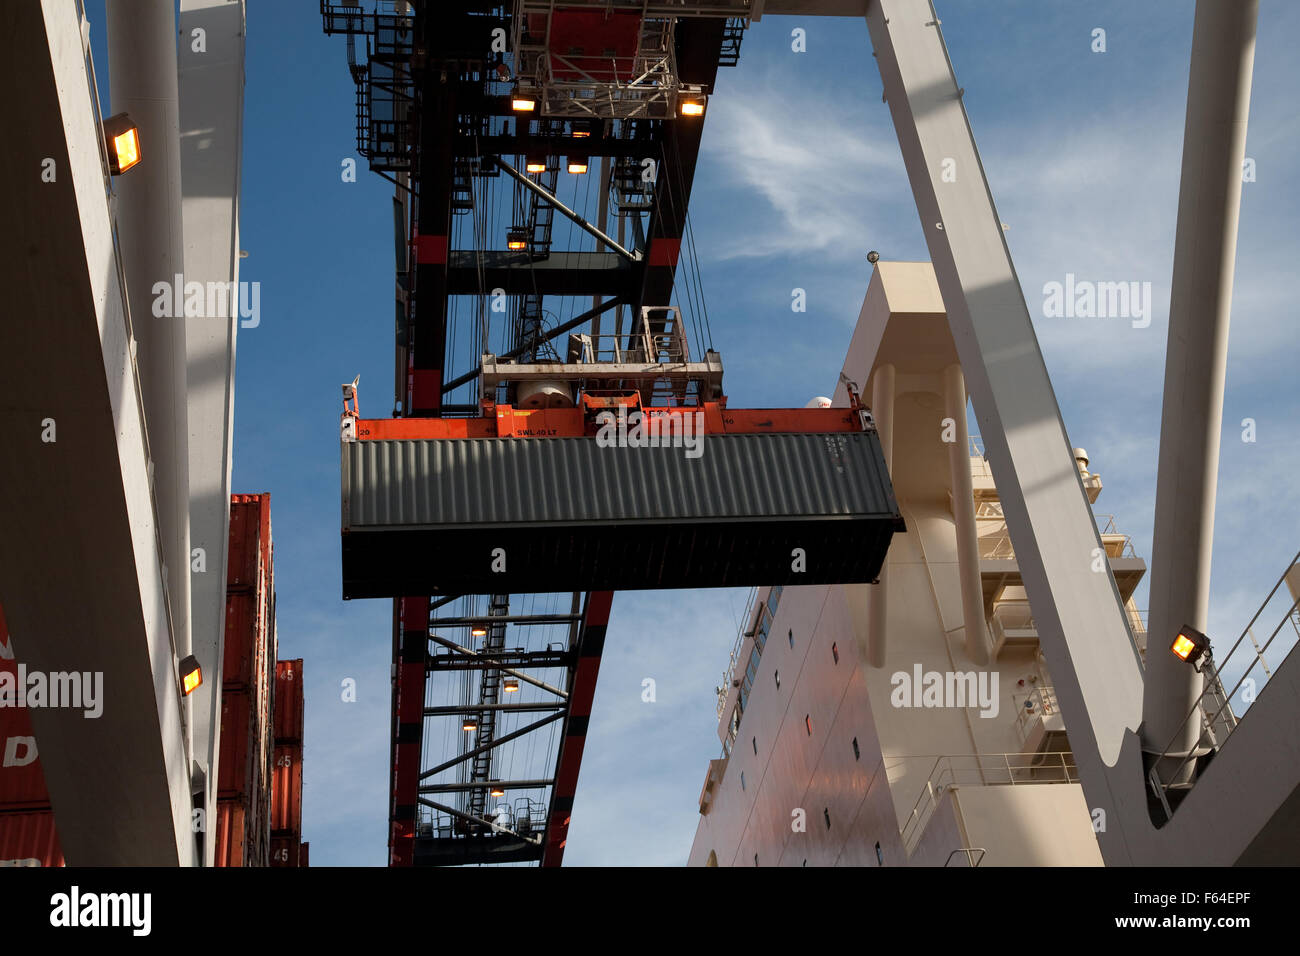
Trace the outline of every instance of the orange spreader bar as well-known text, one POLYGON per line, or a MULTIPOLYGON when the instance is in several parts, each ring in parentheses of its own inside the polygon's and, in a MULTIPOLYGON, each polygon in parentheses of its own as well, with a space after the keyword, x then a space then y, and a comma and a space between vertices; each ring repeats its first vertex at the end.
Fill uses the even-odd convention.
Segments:
MULTIPOLYGON (((490 407, 491 414, 476 418, 449 418, 357 419, 356 436, 358 440, 404 440, 526 437, 573 437, 594 436, 600 426, 583 408, 527 410, 503 404, 490 407)), ((850 408, 771 409, 730 409, 711 402, 699 407, 652 407, 638 410, 647 418, 675 417, 700 413, 704 434, 825 433, 863 431, 858 410, 850 408)))

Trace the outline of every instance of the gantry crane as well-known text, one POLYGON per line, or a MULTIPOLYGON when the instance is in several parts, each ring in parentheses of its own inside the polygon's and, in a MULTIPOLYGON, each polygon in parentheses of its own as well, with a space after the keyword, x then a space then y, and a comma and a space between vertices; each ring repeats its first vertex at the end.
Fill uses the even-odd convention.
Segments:
POLYGON ((589 2, 334 3, 321 0, 325 31, 348 35, 348 62, 357 85, 357 150, 396 187, 396 384, 392 419, 361 418, 356 383, 346 386, 342 428, 344 597, 394 599, 391 865, 535 861, 556 866, 562 859, 613 590, 873 580, 900 520, 867 409, 732 410, 725 404, 721 356, 712 348, 689 228, 688 208, 707 104, 720 65, 736 63, 748 15, 748 2, 589 2))

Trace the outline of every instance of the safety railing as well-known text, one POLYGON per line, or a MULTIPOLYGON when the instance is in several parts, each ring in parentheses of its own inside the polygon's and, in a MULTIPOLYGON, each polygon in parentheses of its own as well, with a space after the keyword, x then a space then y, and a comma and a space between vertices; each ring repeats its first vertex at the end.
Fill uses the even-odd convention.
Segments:
POLYGON ((1216 662, 1210 651, 1199 669, 1205 674, 1204 688, 1166 747, 1148 779, 1165 808, 1167 816, 1171 816, 1167 795, 1173 781, 1180 781, 1188 762, 1203 754, 1206 748, 1221 748, 1238 724, 1240 714, 1244 714, 1275 670, 1267 666, 1265 656, 1281 636, 1285 651, 1276 651, 1284 661, 1300 644, 1300 597, 1295 597, 1282 587, 1300 565, 1300 552, 1296 553, 1240 635, 1220 661, 1216 662), (1198 744, 1183 754, 1176 767, 1163 779, 1155 773, 1163 760, 1180 755, 1174 748, 1185 727, 1193 720, 1199 721, 1201 730, 1198 744), (1253 631, 1270 604, 1277 610, 1284 607, 1280 619, 1261 644, 1253 631), (1223 674, 1238 674, 1230 690, 1225 690, 1223 674), (1233 711, 1234 700, 1238 709, 1233 711))
POLYGON ((1136 638, 1139 634, 1145 637, 1147 629, 1146 622, 1148 613, 1146 609, 1137 609, 1126 607, 1125 610, 1131 630, 1136 638))
POLYGON ((938 757, 902 829, 903 843, 909 854, 913 852, 942 795, 952 786, 991 786, 1078 783, 1079 777, 1072 752, 1059 752, 1002 754, 946 755, 938 757))
POLYGON ((1136 554, 1132 544, 1131 536, 1118 530, 1115 523, 1115 516, 1111 514, 1096 514, 1095 519, 1109 557, 1128 558, 1135 558, 1136 554), (1111 545, 1114 545, 1114 553, 1111 552, 1111 545))
MULTIPOLYGON (((995 502, 981 502, 976 515, 978 539, 981 558, 1007 560, 1014 559, 1015 554, 1009 531, 1005 524, 1005 517, 999 504, 995 502)), ((1117 529, 1114 514, 1099 514, 1094 517, 1108 557, 1129 559, 1137 557, 1130 535, 1117 529)))
POLYGON ((1012 560, 1016 556, 1009 531, 1005 526, 1005 518, 1000 515, 985 514, 976 516, 978 541, 980 558, 994 560, 1012 560), (981 524, 986 528, 994 523, 1000 526, 991 531, 981 530, 981 524))
POLYGON ((758 589, 755 587, 750 589, 746 604, 741 619, 741 623, 729 657, 729 661, 722 675, 722 683, 717 689, 717 715, 721 717, 731 688, 735 668, 745 641, 746 637, 750 630, 758 589))
POLYGON ((950 866, 954 858, 961 854, 966 856, 967 864, 971 869, 979 866, 987 852, 985 848, 979 847, 960 847, 951 852, 943 865, 946 867, 950 866))
POLYGON ((974 434, 968 436, 969 440, 969 452, 972 463, 972 476, 993 480, 993 474, 986 457, 984 442, 980 435, 974 434))
POLYGON ((1020 741, 1026 741, 1035 722, 1060 714, 1060 707, 1052 685, 1039 685, 1025 693, 1012 695, 1016 710, 1017 727, 1020 741))

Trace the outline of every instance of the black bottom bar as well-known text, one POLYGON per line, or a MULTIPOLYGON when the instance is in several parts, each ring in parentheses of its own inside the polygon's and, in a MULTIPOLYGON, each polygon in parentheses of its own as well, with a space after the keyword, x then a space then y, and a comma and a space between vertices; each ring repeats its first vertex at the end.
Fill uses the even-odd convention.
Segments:
POLYGON ((481 526, 452 530, 403 529, 349 532, 342 539, 343 593, 344 599, 382 598, 417 593, 539 592, 573 590, 625 590, 780 585, 866 583, 876 580, 894 531, 903 531, 902 519, 891 515, 823 519, 653 523, 610 525, 502 527, 481 526), (500 569, 498 549, 503 549, 505 570, 500 569))
POLYGON ((539 845, 528 843, 513 837, 499 835, 495 836, 470 836, 450 838, 417 837, 415 841, 413 862, 415 866, 449 866, 522 862, 533 862, 541 859, 543 848, 539 845))

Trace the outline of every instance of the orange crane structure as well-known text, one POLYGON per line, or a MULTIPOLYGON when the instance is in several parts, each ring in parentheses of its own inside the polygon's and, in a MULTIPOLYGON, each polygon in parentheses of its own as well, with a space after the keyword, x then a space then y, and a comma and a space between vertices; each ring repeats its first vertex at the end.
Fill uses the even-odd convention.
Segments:
POLYGON ((708 100, 720 65, 735 65, 748 19, 748 3, 467 2, 361 5, 321 2, 325 32, 344 34, 357 91, 358 150, 396 187, 396 327, 394 416, 360 418, 357 381, 345 386, 341 428, 343 597, 393 600, 393 705, 389 860, 393 866, 520 862, 561 863, 614 590, 872 581, 901 522, 871 414, 854 399, 852 408, 731 410, 722 391, 722 357, 713 349, 687 214, 708 100), (561 199, 560 177, 589 184, 571 203, 561 199))

